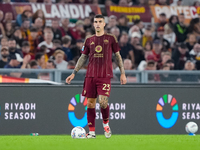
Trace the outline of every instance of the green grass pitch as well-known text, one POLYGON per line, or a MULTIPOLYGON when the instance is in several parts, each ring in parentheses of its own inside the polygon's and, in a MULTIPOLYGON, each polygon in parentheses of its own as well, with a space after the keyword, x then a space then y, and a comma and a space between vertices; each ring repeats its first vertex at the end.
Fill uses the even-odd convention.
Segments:
POLYGON ((200 136, 176 135, 112 135, 111 139, 107 139, 102 135, 97 135, 97 139, 73 139, 68 135, 50 135, 48 136, 43 135, 39 136, 0 136, 0 150, 200 150, 200 136))

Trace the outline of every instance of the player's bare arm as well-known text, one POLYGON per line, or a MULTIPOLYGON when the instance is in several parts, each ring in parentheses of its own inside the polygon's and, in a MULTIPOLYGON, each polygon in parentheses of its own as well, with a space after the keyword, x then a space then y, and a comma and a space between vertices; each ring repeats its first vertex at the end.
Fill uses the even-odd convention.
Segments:
POLYGON ((117 62, 117 64, 119 68, 121 73, 120 80, 121 84, 126 84, 127 82, 125 74, 125 72, 122 59, 120 53, 118 52, 116 52, 115 55, 117 62))
POLYGON ((79 58, 77 63, 73 72, 70 76, 67 77, 66 82, 66 83, 70 84, 71 80, 73 80, 77 72, 82 68, 86 61, 88 57, 87 55, 83 54, 82 54, 80 58, 79 58))

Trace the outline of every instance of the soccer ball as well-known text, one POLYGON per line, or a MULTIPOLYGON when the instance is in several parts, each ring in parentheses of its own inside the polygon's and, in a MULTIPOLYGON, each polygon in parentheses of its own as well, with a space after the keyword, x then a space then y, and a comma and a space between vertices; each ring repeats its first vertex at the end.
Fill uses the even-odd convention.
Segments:
POLYGON ((197 132, 198 130, 198 125, 194 122, 188 122, 186 125, 185 129, 187 133, 193 133, 193 134, 197 132))
POLYGON ((81 139, 86 137, 86 132, 84 128, 77 126, 78 127, 74 127, 71 132, 71 137, 75 139, 76 138, 77 139, 81 139))

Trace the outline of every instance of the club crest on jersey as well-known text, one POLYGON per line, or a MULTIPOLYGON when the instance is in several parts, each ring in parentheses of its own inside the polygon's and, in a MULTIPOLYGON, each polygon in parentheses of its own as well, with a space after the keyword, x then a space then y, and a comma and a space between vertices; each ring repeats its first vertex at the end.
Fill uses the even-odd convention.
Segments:
POLYGON ((82 48, 82 51, 84 51, 84 45, 82 48))
POLYGON ((105 41, 104 39, 104 43, 107 44, 110 42, 106 39, 105 41))
POLYGON ((100 53, 102 50, 102 46, 98 45, 95 47, 95 51, 98 53, 100 53))

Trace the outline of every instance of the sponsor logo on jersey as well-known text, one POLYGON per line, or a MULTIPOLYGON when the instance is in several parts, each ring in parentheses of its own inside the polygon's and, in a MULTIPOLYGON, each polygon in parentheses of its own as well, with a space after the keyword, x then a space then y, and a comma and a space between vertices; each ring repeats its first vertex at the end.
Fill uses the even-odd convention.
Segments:
POLYGON ((93 42, 92 41, 90 45, 93 45, 95 43, 93 42))

